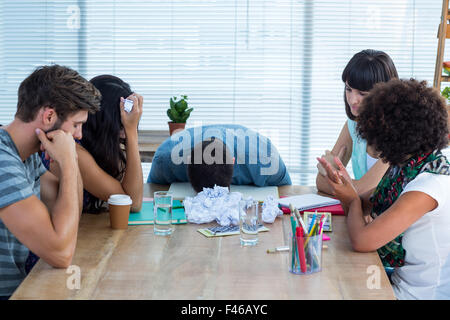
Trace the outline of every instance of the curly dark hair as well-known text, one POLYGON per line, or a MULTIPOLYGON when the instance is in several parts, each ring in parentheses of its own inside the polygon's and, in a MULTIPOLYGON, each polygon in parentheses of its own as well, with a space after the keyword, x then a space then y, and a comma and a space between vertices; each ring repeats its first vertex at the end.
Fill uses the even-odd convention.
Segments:
POLYGON ((388 82, 376 84, 363 101, 361 107, 361 112, 357 118, 357 133, 380 153, 380 158, 392 165, 401 165, 411 157, 430 152, 436 149, 444 149, 448 144, 448 114, 445 100, 435 88, 428 87, 426 81, 392 79, 388 82))
POLYGON ((18 92, 18 98, 17 111, 15 116, 25 122, 32 122, 36 117, 39 110, 44 106, 53 107, 60 121, 65 121, 67 117, 81 110, 86 110, 91 113, 94 113, 100 109, 101 94, 94 86, 74 70, 67 67, 54 64, 55 65, 41 66, 36 69, 20 84, 18 92))

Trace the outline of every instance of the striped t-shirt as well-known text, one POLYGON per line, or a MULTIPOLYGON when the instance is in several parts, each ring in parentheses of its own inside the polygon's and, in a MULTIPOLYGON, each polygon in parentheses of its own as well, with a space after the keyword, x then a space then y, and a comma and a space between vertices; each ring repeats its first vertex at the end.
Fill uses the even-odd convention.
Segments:
MULTIPOLYGON (((40 198, 40 176, 46 172, 46 170, 39 157, 38 153, 33 154, 24 161, 21 160, 17 149, 7 130, 0 129, 0 209, 4 208, 10 205, 34 195, 40 198)), ((26 276, 25 269, 25 263, 30 251, 10 232, 0 218, 0 296, 10 296, 20 284, 26 276)))

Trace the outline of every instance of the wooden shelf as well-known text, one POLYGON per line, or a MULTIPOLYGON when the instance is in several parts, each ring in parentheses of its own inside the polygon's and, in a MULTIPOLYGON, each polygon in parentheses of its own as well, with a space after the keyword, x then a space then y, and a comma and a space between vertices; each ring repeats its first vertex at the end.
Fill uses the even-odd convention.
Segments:
POLYGON ((153 157, 156 151, 160 144, 166 140, 169 136, 169 130, 141 130, 138 132, 139 136, 138 138, 139 142, 139 150, 141 158, 141 162, 152 162, 153 157))
POLYGON ((443 69, 443 63, 445 47, 445 40, 450 37, 450 25, 449 23, 450 17, 449 0, 442 0, 442 6, 441 17, 437 35, 438 39, 438 46, 436 60, 434 77, 433 86, 439 90, 441 86, 441 82, 450 82, 450 76, 442 75, 443 69))

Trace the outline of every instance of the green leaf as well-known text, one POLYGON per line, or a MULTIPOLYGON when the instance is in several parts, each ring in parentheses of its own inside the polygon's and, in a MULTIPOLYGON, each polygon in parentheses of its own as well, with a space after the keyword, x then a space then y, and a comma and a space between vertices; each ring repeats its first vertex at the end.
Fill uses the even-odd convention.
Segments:
POLYGON ((179 122, 181 117, 180 117, 181 115, 173 108, 174 109, 169 109, 168 111, 170 114, 169 118, 173 120, 171 121, 178 122, 179 122))
POLYGON ((189 108, 191 109, 186 110, 183 116, 183 122, 186 122, 190 115, 193 110, 193 108, 189 108))
POLYGON ((186 101, 185 100, 182 100, 178 101, 175 105, 175 107, 178 112, 178 113, 183 114, 186 109, 187 109, 188 105, 186 101))
POLYGON ((450 95, 450 87, 445 87, 441 94, 446 98, 449 99, 450 95))
POLYGON ((173 117, 171 113, 171 109, 168 109, 167 112, 167 114, 170 120, 173 121, 174 121, 173 117))

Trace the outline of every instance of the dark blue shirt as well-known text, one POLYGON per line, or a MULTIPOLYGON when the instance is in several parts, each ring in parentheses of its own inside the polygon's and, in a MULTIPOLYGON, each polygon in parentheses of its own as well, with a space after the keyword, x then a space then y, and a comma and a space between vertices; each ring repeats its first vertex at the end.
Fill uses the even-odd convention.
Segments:
POLYGON ((154 156, 147 182, 162 184, 170 184, 174 182, 188 182, 186 163, 193 147, 204 140, 214 137, 223 141, 235 158, 232 184, 237 185, 276 186, 291 184, 291 180, 285 165, 278 152, 268 138, 248 128, 238 125, 209 125, 200 127, 190 128, 177 133, 165 140, 159 147, 154 156))

